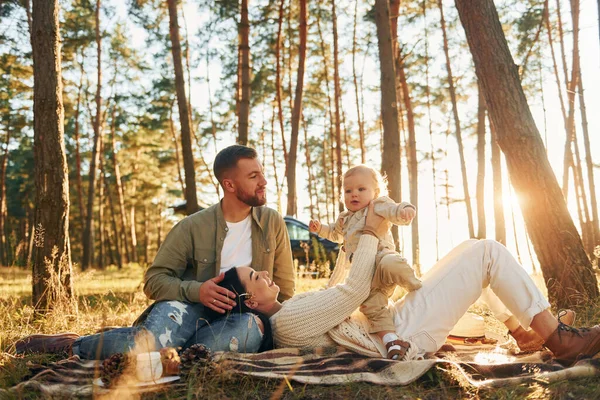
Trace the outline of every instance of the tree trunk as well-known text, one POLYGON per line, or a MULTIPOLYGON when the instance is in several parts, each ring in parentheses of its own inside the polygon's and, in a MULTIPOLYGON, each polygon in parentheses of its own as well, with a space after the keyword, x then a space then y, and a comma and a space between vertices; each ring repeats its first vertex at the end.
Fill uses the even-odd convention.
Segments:
POLYGON ((133 259, 133 252, 127 232, 126 212, 124 198, 124 190, 121 177, 119 164, 116 149, 116 104, 112 111, 111 126, 111 155, 115 177, 115 181, 117 192, 117 198, 119 209, 120 223, 121 221, 120 232, 121 242, 125 251, 121 253, 125 255, 126 262, 131 262, 133 259))
MULTIPOLYGON (((135 178, 132 178, 129 185, 130 196, 129 196, 132 200, 129 210, 129 220, 128 224, 130 231, 129 235, 131 239, 132 257, 132 262, 139 263, 139 254, 137 244, 138 244, 137 239, 136 212, 135 194, 137 191, 137 182, 135 178)), ((132 177, 136 177, 138 173, 138 164, 141 150, 138 149, 135 155, 132 167, 132 177)))
MULTIPOLYGON (((341 133, 340 104, 340 99, 341 93, 339 72, 338 47, 337 18, 335 0, 331 0, 332 12, 333 34, 333 46, 334 68, 334 94, 335 116, 335 131, 336 151, 337 183, 338 193, 341 193, 342 188, 341 184, 342 170, 342 152, 341 133)), ((338 209, 340 212, 344 211, 344 204, 341 200, 341 195, 338 201, 338 209)))
POLYGON ((102 132, 101 131, 101 121, 102 117, 101 112, 102 101, 101 92, 102 81, 101 44, 102 39, 100 31, 100 18, 101 0, 97 0, 95 14, 95 30, 97 49, 97 83, 95 99, 96 107, 96 113, 93 122, 94 138, 88 178, 88 192, 86 218, 86 222, 83 237, 83 256, 81 266, 82 270, 84 271, 91 266, 94 255, 94 245, 92 229, 93 229, 93 206, 95 198, 97 167, 99 159, 99 153, 102 132))
POLYGON ((64 139, 64 111, 62 97, 61 61, 59 19, 59 1, 34 0, 32 14, 32 28, 31 39, 33 59, 34 91, 34 151, 36 196, 35 207, 32 265, 32 302, 35 309, 42 312, 51 308, 59 301, 73 298, 72 269, 69 239, 69 192, 68 175, 64 139))
POLYGON ((308 180, 308 190, 309 194, 310 206, 309 211, 311 219, 315 217, 315 209, 316 211, 317 217, 319 220, 321 219, 320 214, 318 198, 317 189, 315 185, 315 180, 312 171, 312 164, 308 138, 308 128, 305 120, 303 115, 303 130, 304 136, 305 152, 308 180), (315 203, 313 203, 313 192, 314 194, 315 203))
POLYGON ((443 38, 443 46, 446 63, 447 76, 448 80, 448 87, 451 99, 453 116, 454 116, 455 130, 461 167, 461 171, 463 186, 463 192, 467 215, 469 233, 469 237, 472 238, 475 236, 474 232, 473 215, 470 198, 465 158, 462 140, 461 126, 458 111, 456 93, 450 59, 447 36, 446 25, 443 10, 442 0, 437 0, 438 5, 440 12, 440 19, 443 38))
POLYGON ((414 116, 411 97, 404 67, 404 62, 401 49, 397 52, 399 54, 397 67, 397 71, 401 86, 403 100, 406 111, 408 130, 408 141, 406 149, 409 178, 410 198, 410 202, 417 207, 417 217, 413 220, 411 225, 412 241, 412 251, 413 263, 417 276, 421 277, 420 259, 420 255, 418 215, 419 211, 418 188, 418 165, 416 145, 416 136, 414 116))
POLYGON ((381 81, 381 109, 383 129, 382 173, 387 176, 389 196, 396 201, 400 201, 400 170, 399 166, 400 148, 400 137, 399 130, 395 72, 394 67, 394 58, 390 25, 390 16, 388 0, 375 0, 375 20, 377 28, 381 81))
POLYGON ((276 188, 277 200, 277 209, 279 213, 281 210, 281 189, 278 176, 277 169, 277 160, 275 146, 275 134, 274 125, 275 111, 273 108, 273 115, 271 127, 271 149, 273 165, 273 170, 276 188))
MULTIPOLYGON (((349 136, 347 127, 346 122, 346 117, 344 109, 342 107, 341 112, 342 121, 342 126, 344 145, 344 153, 346 160, 346 164, 348 170, 351 166, 350 157, 349 140, 349 136)), ((340 101, 341 103, 341 98, 340 101)))
POLYGON ((149 219, 148 208, 146 204, 145 203, 143 208, 144 212, 144 261, 146 265, 149 265, 149 247, 150 243, 149 238, 149 225, 148 221, 149 219))
POLYGON ((6 201, 6 173, 9 150, 10 136, 11 132, 10 119, 10 115, 8 115, 7 127, 6 134, 4 151, 0 163, 0 262, 1 266, 9 266, 5 229, 6 229, 7 208, 6 201))
POLYGON ((297 72, 297 79, 292 117, 290 148, 287 165, 287 182, 288 190, 286 215, 295 216, 297 212, 296 183, 296 164, 300 119, 302 112, 302 102, 304 75, 306 52, 307 30, 307 11, 306 0, 300 0, 299 31, 299 62, 297 72))
POLYGON ((422 7, 424 24, 425 46, 425 72, 426 84, 425 88, 427 103, 428 129, 430 141, 430 146, 432 169, 432 190, 434 198, 435 216, 435 229, 436 261, 439 261, 439 221, 437 187, 436 152, 434 147, 433 128, 433 122, 431 114, 431 96, 429 78, 429 62, 430 58, 429 55, 427 19, 427 0, 423 0, 422 7))
MULTIPOLYGON (((105 268, 105 252, 104 217, 104 184, 103 179, 99 178, 97 182, 98 184, 98 225, 99 241, 98 266, 101 270, 105 268)), ((101 178, 104 174, 104 150, 103 152, 104 145, 103 140, 101 140, 100 147, 100 154, 98 168, 98 173, 101 178)))
MULTIPOLYGON (((552 30, 547 9, 548 0, 546 0, 544 10, 543 18, 545 22, 547 30, 549 44, 553 62, 553 69, 556 81, 559 98, 559 102, 564 123, 566 137, 565 148, 563 179, 563 194, 567 200, 568 194, 568 171, 570 167, 573 167, 574 176, 580 175, 581 179, 575 180, 575 185, 580 185, 582 193, 584 191, 582 181, 583 173, 579 164, 576 172, 571 147, 571 141, 575 143, 578 154, 577 140, 572 137, 575 133, 574 114, 575 112, 574 107, 575 93, 569 94, 569 113, 567 113, 562 92, 562 87, 553 45, 552 30)), ((588 254, 591 254, 596 235, 595 235, 593 226, 585 222, 581 216, 582 233, 588 254)), ((563 68, 566 80, 568 77, 565 57, 564 54, 564 46, 561 33, 560 43, 561 42, 563 68)), ((588 208, 584 198, 583 206, 580 201, 581 199, 578 195, 578 214, 582 214, 581 207, 588 208)), ((579 62, 573 64, 579 70, 577 86, 582 86, 579 81, 581 76, 580 69, 578 68, 579 62)), ((568 92, 572 86, 573 80, 570 85, 567 80, 565 87, 568 92)), ((562 32, 562 24, 559 17, 559 32, 562 32)), ((592 213, 596 205, 595 200, 592 204, 592 213)), ((589 222, 589 210, 586 214, 589 222)), ((584 143, 586 133, 584 130, 584 143)), ((595 192, 590 195, 595 197, 595 192)), ((579 161, 579 154, 577 158, 579 161)), ((583 124, 585 130, 585 124, 583 124)))
POLYGON ((173 119, 172 104, 169 111, 169 126, 171 134, 173 139, 175 151, 175 158, 178 175, 178 179, 181 187, 182 193, 185 193, 185 184, 183 179, 183 175, 181 173, 181 166, 179 148, 173 119))
POLYGON ((181 16, 183 20, 184 24, 185 38, 185 57, 186 67, 187 81, 188 109, 190 121, 193 127, 193 117, 191 108, 192 102, 191 100, 192 96, 192 90, 191 71, 190 62, 189 39, 189 33, 184 11, 183 10, 182 3, 183 2, 179 3, 178 12, 181 8, 181 16))
POLYGON ((505 154, 512 183, 521 199, 520 203, 525 222, 541 266, 551 302, 559 308, 591 301, 598 297, 598 285, 589 260, 586 255, 579 235, 569 214, 559 186, 546 155, 545 149, 529 108, 494 5, 492 0, 482 0, 477 8, 465 0, 456 0, 456 4, 473 57, 478 79, 482 86, 490 116, 497 131, 499 144, 505 154))
POLYGON ((575 97, 579 72, 579 0, 571 0, 572 9, 573 31, 573 42, 572 59, 571 80, 567 79, 568 75, 563 44, 562 26, 562 22, 560 18, 560 2, 557 0, 557 11, 559 18, 559 30, 563 60, 563 65, 567 90, 568 111, 567 116, 567 128, 564 153, 563 184, 563 192, 565 196, 565 201, 568 197, 568 179, 569 168, 573 168, 574 184, 577 185, 576 178, 575 163, 573 157, 572 144, 575 140, 575 97))
POLYGON ((358 0, 355 0, 354 17, 353 27, 352 56, 352 64, 353 80, 355 96, 357 115, 357 119, 359 134, 359 143, 361 154, 361 162, 363 165, 366 161, 366 151, 364 137, 364 124, 361 118, 361 111, 359 93, 359 87, 357 78, 356 65, 356 59, 357 41, 356 36, 357 26, 358 0))
POLYGON ((485 123, 486 117, 485 100, 480 86, 478 83, 478 102, 477 137, 477 154, 478 166, 476 192, 478 224, 478 231, 477 238, 481 239, 486 238, 485 196, 485 172, 486 158, 485 160, 486 134, 485 123))
POLYGON ((276 77, 275 81, 276 87, 276 98, 278 110, 278 119, 282 141, 283 152, 284 154, 285 170, 287 170, 287 162, 288 156, 285 135, 282 101, 282 93, 281 60, 281 56, 280 52, 282 43, 282 28, 284 12, 285 0, 281 0, 279 9, 278 20, 278 31, 275 51, 276 61, 276 77))
POLYGON ((238 137, 237 142, 243 145, 247 145, 248 141, 249 117, 250 99, 250 61, 249 32, 250 26, 248 16, 248 0, 241 0, 241 17, 239 27, 239 49, 241 56, 241 97, 238 120, 238 137))
MULTIPOLYGON (((329 224, 330 218, 330 212, 329 207, 331 198, 329 192, 329 172, 328 174, 329 169, 327 159, 328 159, 327 154, 328 146, 329 142, 327 139, 329 132, 325 128, 324 134, 325 140, 323 141, 322 154, 322 158, 321 156, 322 162, 323 176, 325 191, 325 197, 326 201, 325 205, 326 209, 326 219, 329 224)), ((333 186, 331 186, 331 187, 333 191, 333 186)))
MULTIPOLYGON (((579 72, 578 89, 579 93, 578 93, 581 116, 582 128, 584 143, 585 155, 585 159, 587 171, 588 185, 590 193, 592 220, 590 221, 593 235, 592 241, 594 244, 600 241, 599 221, 598 210, 594 177, 594 165, 592 159, 589 135, 587 116, 581 72, 581 69, 579 72)), ((591 254, 589 249, 587 254, 591 254)))
POLYGON ((131 205, 130 210, 130 224, 131 232, 130 232, 132 243, 132 253, 133 257, 132 261, 135 262, 139 262, 139 259, 137 251, 137 241, 136 228, 135 209, 135 205, 131 205))
MULTIPOLYGON (((328 193, 329 184, 331 184, 331 197, 327 196, 327 217, 329 222, 329 204, 331 199, 332 215, 335 215, 335 208, 339 201, 336 197, 336 189, 334 159, 333 155, 334 151, 333 143, 334 139, 333 125, 335 124, 333 114, 333 110, 330 91, 328 68, 328 61, 326 54, 326 45, 320 23, 320 14, 316 13, 316 20, 319 37, 320 49, 323 60, 323 64, 325 80, 325 91, 327 96, 329 123, 328 130, 324 134, 327 139, 328 136, 331 140, 331 146, 327 147, 324 147, 323 159, 325 171, 325 181, 326 193, 328 193), (331 168, 325 166, 325 160, 328 158, 331 165, 331 168), (330 152, 330 156, 327 157, 327 148, 330 152), (331 170, 331 178, 327 172, 327 171, 331 170)), ((329 142, 326 138, 324 142, 325 143, 329 142)))
POLYGON ((80 129, 79 121, 81 101, 81 94, 83 87, 84 75, 84 52, 82 46, 81 52, 80 75, 80 82, 79 82, 75 116, 74 136, 75 142, 75 159, 77 198, 80 224, 82 230, 85 225, 85 215, 83 193, 82 185, 81 164, 80 141, 79 133, 80 129))
POLYGON ((185 92, 185 82, 184 78, 181 54, 181 50, 177 12, 177 0, 167 0, 169 15, 170 38, 172 47, 173 62, 175 71, 175 82, 181 129, 181 137, 183 161, 185 174, 185 188, 186 212, 189 216, 199 210, 196 190, 196 186, 194 160, 192 147, 190 121, 187 100, 185 92))
POLYGON ((113 199, 110 191, 110 187, 108 179, 104 173, 104 181, 106 192, 106 196, 108 200, 109 211, 111 218, 111 226, 113 234, 112 235, 114 238, 114 244, 116 256, 116 263, 118 268, 121 269, 123 266, 123 258, 122 256, 125 245, 121 242, 120 237, 120 233, 117 227, 116 217, 114 207, 113 199))
POLYGON ((497 139, 497 135, 492 121, 490 120, 491 153, 491 161, 493 180, 493 197, 494 213, 495 235, 495 239, 506 246, 506 234, 504 210, 503 192, 502 173, 501 154, 497 139))
POLYGON ((158 204, 157 207, 158 212, 157 219, 157 250, 161 248, 162 242, 163 223, 162 216, 162 204, 158 204))

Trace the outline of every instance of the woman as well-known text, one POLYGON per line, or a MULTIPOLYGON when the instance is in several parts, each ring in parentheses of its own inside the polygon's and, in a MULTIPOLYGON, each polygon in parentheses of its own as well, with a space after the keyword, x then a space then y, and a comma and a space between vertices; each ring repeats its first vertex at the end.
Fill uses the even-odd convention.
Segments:
MULTIPOLYGON (((413 359, 438 350, 444 343, 448 334, 458 320, 480 296, 483 288, 489 287, 526 329, 530 327, 544 340, 544 345, 562 362, 570 364, 580 357, 592 356, 600 352, 600 326, 576 329, 558 321, 548 310, 549 304, 531 279, 504 246, 492 240, 468 240, 455 248, 432 268, 423 279, 423 287, 407 295, 393 305, 394 322, 403 353, 401 360, 413 359)), ((270 318, 276 347, 312 347, 337 344, 361 354, 377 357, 386 355, 382 343, 368 334, 367 321, 358 313, 351 315, 369 295, 371 279, 375 270, 375 258, 378 240, 388 229, 387 223, 373 212, 372 203, 367 214, 365 229, 353 258, 353 264, 345 284, 319 291, 300 294, 283 303, 277 301, 278 288, 265 272, 257 272, 248 267, 238 267, 229 274, 239 279, 239 290, 245 290, 238 302, 250 309, 270 318)))

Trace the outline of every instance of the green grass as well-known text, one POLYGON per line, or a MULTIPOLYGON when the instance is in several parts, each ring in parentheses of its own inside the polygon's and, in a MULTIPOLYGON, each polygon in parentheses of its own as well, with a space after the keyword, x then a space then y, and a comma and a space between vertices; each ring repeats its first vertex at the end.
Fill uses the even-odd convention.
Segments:
MULTIPOLYGON (((0 268, 0 388, 10 388, 29 376, 27 363, 47 364, 62 357, 55 355, 42 355, 14 356, 14 342, 24 336, 35 333, 51 333, 70 331, 83 335, 93 333, 105 326, 126 326, 131 324, 150 303, 141 292, 143 268, 135 264, 131 264, 120 270, 110 267, 103 271, 94 270, 75 275, 75 290, 78 302, 78 313, 66 314, 58 312, 36 317, 31 306, 31 275, 25 270, 13 268, 0 268)), ((477 398, 500 399, 543 398, 572 399, 591 399, 600 398, 600 384, 594 379, 567 381, 549 385, 542 382, 492 390, 478 389, 468 386, 457 372, 450 369, 434 368, 417 381, 407 386, 394 387, 380 386, 364 383, 353 383, 331 386, 309 385, 273 379, 265 379, 231 374, 226 371, 212 376, 204 376, 187 383, 142 396, 149 399, 205 399, 237 398, 250 399, 280 398, 287 399, 364 399, 432 399, 477 398)), ((577 325, 588 325, 600 322, 600 303, 596 303, 583 310, 579 311, 577 325)), ((485 317, 487 328, 503 334, 506 328, 493 318, 486 308, 476 304, 470 310, 485 317)), ((297 284, 297 293, 323 288, 327 279, 301 279, 297 284)), ((399 291, 395 297, 403 295, 399 291)))

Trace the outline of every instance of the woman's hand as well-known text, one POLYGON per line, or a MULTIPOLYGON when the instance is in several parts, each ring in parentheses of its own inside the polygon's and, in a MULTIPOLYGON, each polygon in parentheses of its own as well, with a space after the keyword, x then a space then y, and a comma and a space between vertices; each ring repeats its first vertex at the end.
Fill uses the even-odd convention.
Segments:
POLYGON ((378 238, 382 238, 390 228, 391 224, 384 218, 378 215, 374 211, 374 205, 372 200, 368 207, 366 218, 365 226, 362 234, 369 234, 374 236, 378 238))

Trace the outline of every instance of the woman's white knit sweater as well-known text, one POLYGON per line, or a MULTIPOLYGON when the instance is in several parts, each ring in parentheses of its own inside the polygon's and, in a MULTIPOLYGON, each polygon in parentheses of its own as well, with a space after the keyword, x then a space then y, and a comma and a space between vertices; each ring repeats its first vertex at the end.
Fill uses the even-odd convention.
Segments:
POLYGON ((357 314, 351 319, 352 314, 368 297, 375 268, 378 239, 370 235, 363 235, 360 239, 357 250, 353 255, 352 267, 345 283, 315 292, 309 292, 297 295, 284 302, 281 309, 270 318, 272 326, 276 347, 291 347, 300 348, 324 346, 337 344, 358 353, 374 357, 385 356, 386 352, 381 343, 369 335, 366 319, 362 318, 357 314))

